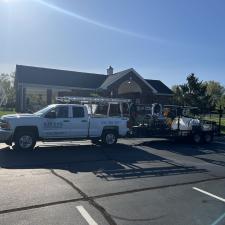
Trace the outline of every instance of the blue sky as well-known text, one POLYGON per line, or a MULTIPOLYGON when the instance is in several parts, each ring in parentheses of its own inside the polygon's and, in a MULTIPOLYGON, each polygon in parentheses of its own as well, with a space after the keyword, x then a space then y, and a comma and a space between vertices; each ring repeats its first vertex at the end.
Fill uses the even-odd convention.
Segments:
POLYGON ((225 0, 117 0, 10 0, 0 0, 0 72, 10 72, 14 70, 16 64, 20 64, 79 71, 99 73, 106 73, 106 69, 109 65, 113 66, 115 72, 132 67, 145 78, 154 79, 159 79, 169 86, 185 82, 186 76, 193 72, 202 80, 218 80, 225 86, 225 0))

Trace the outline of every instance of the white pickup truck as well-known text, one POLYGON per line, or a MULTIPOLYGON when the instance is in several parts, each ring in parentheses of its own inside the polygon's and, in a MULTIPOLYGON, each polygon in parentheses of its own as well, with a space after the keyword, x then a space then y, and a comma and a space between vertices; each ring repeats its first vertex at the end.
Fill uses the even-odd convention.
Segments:
POLYGON ((33 114, 18 114, 2 116, 0 120, 0 143, 5 143, 11 146, 14 141, 15 145, 15 148, 19 150, 29 150, 33 149, 37 141, 48 140, 46 141, 67 140, 71 139, 73 140, 90 139, 94 143, 100 141, 104 144, 108 145, 112 145, 116 143, 118 137, 126 136, 129 129, 127 126, 127 118, 121 117, 113 117, 89 115, 86 105, 72 104, 52 104, 33 114))

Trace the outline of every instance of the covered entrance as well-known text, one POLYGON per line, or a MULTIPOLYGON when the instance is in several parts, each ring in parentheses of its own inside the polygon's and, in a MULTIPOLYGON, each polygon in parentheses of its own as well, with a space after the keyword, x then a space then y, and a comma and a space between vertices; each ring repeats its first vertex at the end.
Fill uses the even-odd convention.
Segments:
POLYGON ((136 103, 138 104, 141 103, 142 90, 138 83, 131 79, 130 79, 121 83, 118 88, 118 96, 122 98, 127 98, 131 99, 136 103))

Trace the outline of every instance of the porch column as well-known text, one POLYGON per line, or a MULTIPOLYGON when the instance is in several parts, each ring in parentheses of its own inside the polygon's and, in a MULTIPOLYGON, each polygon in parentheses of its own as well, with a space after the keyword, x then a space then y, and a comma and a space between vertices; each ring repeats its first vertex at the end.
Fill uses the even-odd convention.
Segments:
POLYGON ((22 88, 22 98, 21 107, 21 111, 24 112, 26 111, 26 88, 22 88))
POLYGON ((52 89, 47 89, 47 102, 48 106, 50 104, 52 104, 52 89))
POLYGON ((16 112, 21 112, 22 108, 21 109, 22 94, 22 86, 18 84, 16 84, 16 105, 15 106, 16 112))

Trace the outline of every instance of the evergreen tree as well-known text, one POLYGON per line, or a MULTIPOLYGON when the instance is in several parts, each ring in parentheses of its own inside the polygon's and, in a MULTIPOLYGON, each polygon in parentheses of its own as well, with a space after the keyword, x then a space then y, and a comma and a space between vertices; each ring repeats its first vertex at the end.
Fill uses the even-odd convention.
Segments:
POLYGON ((211 110, 212 106, 210 97, 207 93, 207 85, 201 81, 192 73, 193 74, 188 75, 186 79, 188 81, 184 84, 175 86, 173 90, 175 94, 174 97, 176 102, 181 105, 186 106, 198 107, 201 111, 201 112, 205 112, 211 110))

